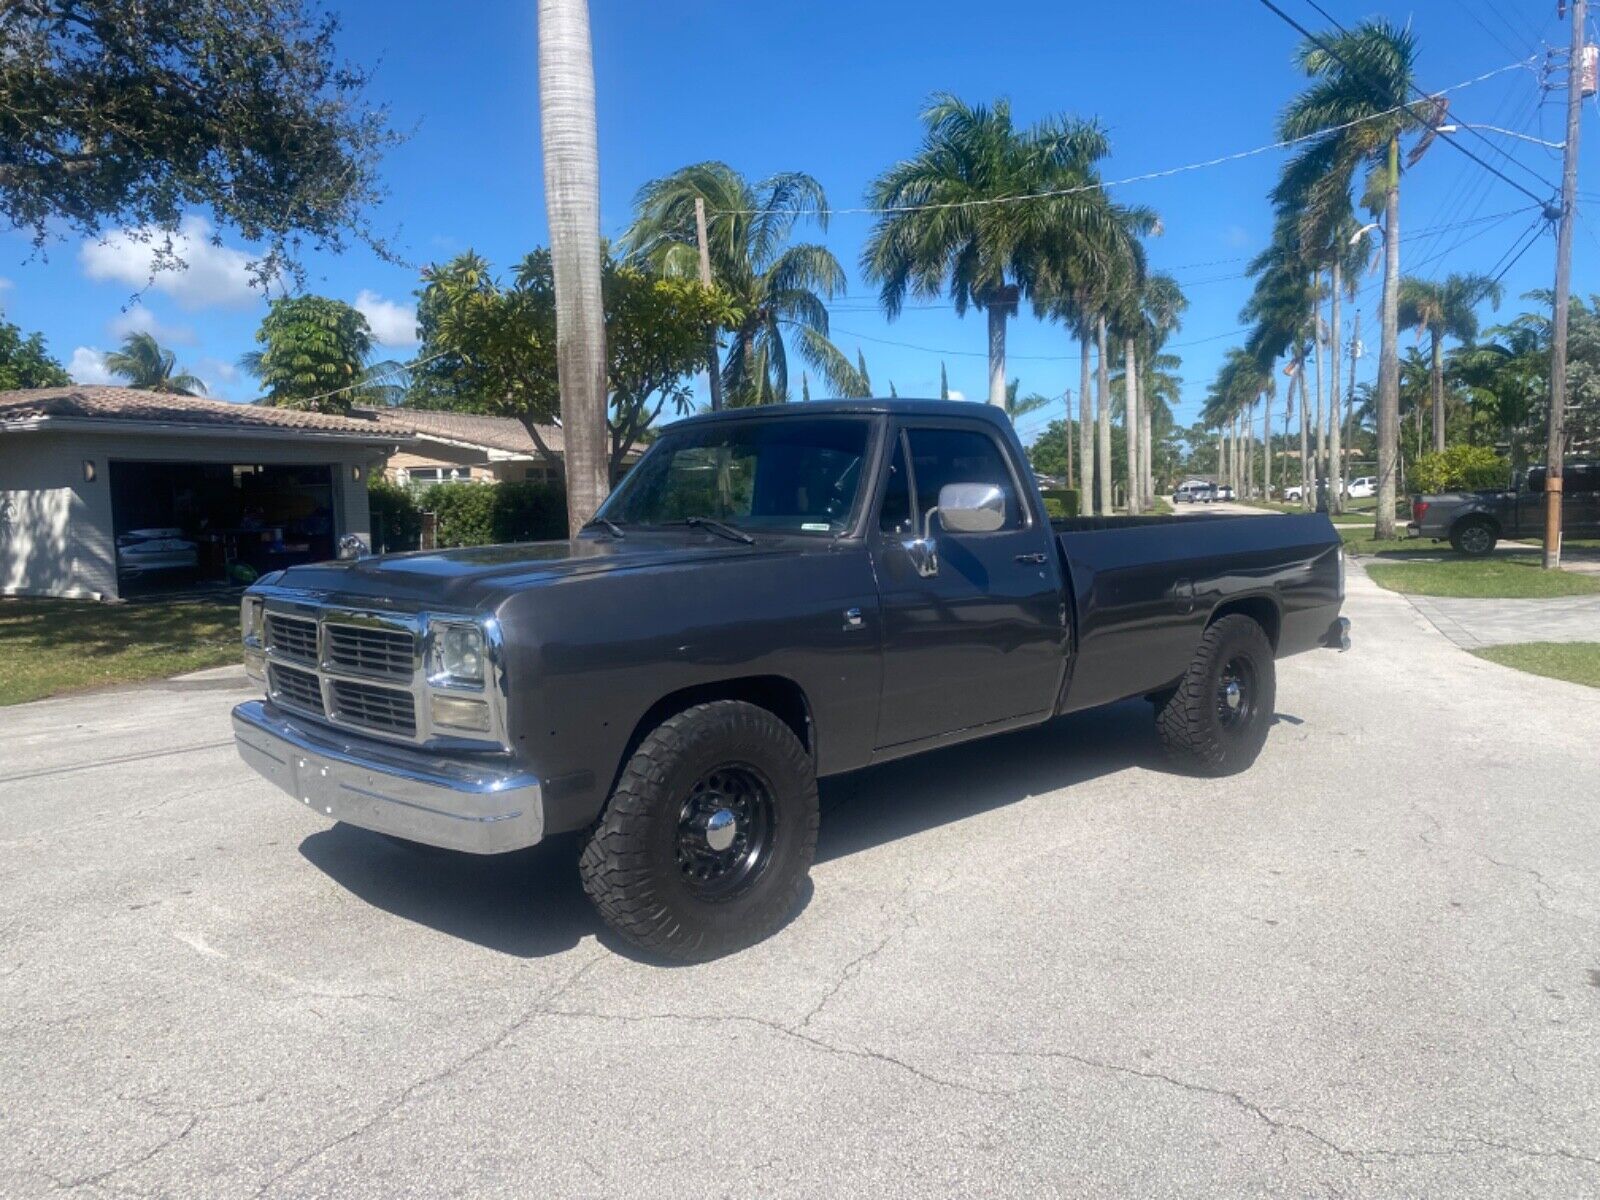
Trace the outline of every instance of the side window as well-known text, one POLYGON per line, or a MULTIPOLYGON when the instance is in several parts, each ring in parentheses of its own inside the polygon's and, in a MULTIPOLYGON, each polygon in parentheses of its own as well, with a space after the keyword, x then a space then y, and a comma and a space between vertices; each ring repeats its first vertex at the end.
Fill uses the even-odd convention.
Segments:
POLYGON ((940 490, 949 483, 987 483, 997 486, 1005 497, 1006 515, 1004 530, 1020 529, 1024 523, 1022 509, 1011 472, 1001 449, 990 435, 976 430, 925 428, 908 431, 916 489, 917 510, 922 513, 937 505, 940 490))
POLYGON ((879 528, 883 533, 909 536, 915 532, 909 478, 904 452, 903 441, 897 432, 880 515, 879 528))

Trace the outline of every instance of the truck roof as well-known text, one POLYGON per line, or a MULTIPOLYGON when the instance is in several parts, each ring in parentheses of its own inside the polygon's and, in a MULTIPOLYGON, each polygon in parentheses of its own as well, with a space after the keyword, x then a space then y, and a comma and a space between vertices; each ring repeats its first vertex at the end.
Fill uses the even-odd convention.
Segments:
POLYGON ((866 398, 822 400, 730 408, 688 417, 662 428, 676 428, 728 420, 763 419, 825 415, 891 414, 922 417, 957 417, 974 418, 996 422, 1003 417, 1001 410, 992 405, 970 401, 904 398, 866 398))

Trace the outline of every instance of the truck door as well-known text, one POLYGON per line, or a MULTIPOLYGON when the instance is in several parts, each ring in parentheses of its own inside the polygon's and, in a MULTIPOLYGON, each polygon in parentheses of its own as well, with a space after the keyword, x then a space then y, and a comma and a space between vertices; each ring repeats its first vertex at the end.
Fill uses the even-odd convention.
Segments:
POLYGON ((869 535, 882 603, 884 668, 877 746, 886 748, 1053 709, 1066 647, 1066 616, 1053 530, 1037 517, 1026 486, 997 437, 980 421, 909 421, 892 428, 893 445, 875 526, 869 535), (990 533, 952 533, 933 518, 932 535, 937 545, 937 574, 923 575, 905 544, 919 533, 943 486, 954 483, 987 483, 1001 488, 1007 501, 1003 527, 990 533))

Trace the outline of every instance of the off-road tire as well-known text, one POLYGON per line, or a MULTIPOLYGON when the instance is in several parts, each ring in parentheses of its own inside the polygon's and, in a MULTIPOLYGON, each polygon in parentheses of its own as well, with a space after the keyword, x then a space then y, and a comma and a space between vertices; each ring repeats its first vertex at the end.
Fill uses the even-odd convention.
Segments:
POLYGON ((1498 531, 1491 521, 1470 518, 1457 523, 1450 531, 1450 544, 1457 553, 1474 558, 1486 557, 1492 552, 1498 539, 1498 531))
POLYGON ((601 817, 586 839, 579 863, 583 887, 604 920, 618 935, 650 956, 685 962, 707 961, 760 941, 779 929, 799 904, 815 851, 819 808, 813 761, 789 726, 768 710, 740 701, 718 701, 695 706, 666 720, 646 736, 628 762, 601 817), (707 900, 693 894, 677 858, 680 814, 693 786, 709 772, 731 766, 755 771, 767 784, 773 816, 771 846, 763 865, 744 890, 721 900, 707 900))
POLYGON ((1156 714, 1158 732, 1165 753, 1174 764, 1197 775, 1224 776, 1244 770, 1254 762, 1264 744, 1271 724, 1275 701, 1274 651, 1262 627, 1250 617, 1236 614, 1222 617, 1206 629, 1187 673, 1156 714), (1220 698, 1229 664, 1242 664, 1251 672, 1249 715, 1233 725, 1223 719, 1220 698))

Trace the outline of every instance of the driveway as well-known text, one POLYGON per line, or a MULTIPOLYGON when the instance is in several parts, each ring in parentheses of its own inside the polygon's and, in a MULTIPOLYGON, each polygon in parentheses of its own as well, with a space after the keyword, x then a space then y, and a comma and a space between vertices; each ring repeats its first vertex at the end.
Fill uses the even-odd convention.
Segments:
POLYGON ((1352 653, 1315 652, 1281 664, 1278 725, 1255 768, 1224 783, 1189 780, 1161 770, 1145 705, 1133 703, 830 783, 812 895, 797 918, 769 943, 708 966, 662 970, 630 959, 598 936, 565 843, 491 861, 414 855, 358 830, 330 826, 249 774, 228 744, 227 708, 245 692, 233 676, 0 710, 0 1195, 286 1197, 710 1195, 1569 1196, 1600 1193, 1600 774, 1600 692, 1501 669, 1455 648, 1406 603, 1351 572, 1352 653))

